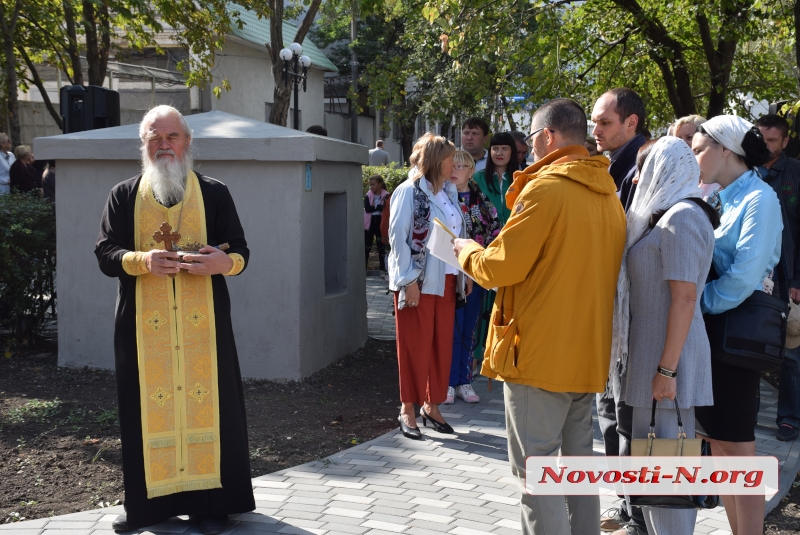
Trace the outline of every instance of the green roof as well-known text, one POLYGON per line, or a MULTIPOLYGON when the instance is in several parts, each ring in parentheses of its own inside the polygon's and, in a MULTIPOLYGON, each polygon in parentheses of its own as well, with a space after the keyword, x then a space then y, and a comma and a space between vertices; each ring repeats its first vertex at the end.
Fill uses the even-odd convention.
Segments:
MULTIPOLYGON (((249 42, 262 46, 270 42, 270 27, 269 20, 265 18, 259 19, 255 13, 235 3, 229 3, 229 9, 238 11, 243 24, 241 30, 234 23, 231 34, 249 42)), ((338 73, 338 68, 306 37, 302 43, 303 53, 311 58, 312 66, 328 71, 338 73)), ((284 46, 288 47, 293 41, 298 29, 294 24, 283 21, 283 32, 284 46)))

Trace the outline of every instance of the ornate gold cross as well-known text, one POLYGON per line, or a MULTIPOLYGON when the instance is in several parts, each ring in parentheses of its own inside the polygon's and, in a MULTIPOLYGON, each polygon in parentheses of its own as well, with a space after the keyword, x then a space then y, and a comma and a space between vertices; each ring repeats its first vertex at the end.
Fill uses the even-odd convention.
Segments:
POLYGON ((156 243, 163 242, 164 244, 164 250, 169 251, 175 251, 175 244, 177 244, 181 238, 181 235, 176 232, 172 232, 172 227, 166 222, 161 224, 160 231, 153 234, 153 239, 156 243))

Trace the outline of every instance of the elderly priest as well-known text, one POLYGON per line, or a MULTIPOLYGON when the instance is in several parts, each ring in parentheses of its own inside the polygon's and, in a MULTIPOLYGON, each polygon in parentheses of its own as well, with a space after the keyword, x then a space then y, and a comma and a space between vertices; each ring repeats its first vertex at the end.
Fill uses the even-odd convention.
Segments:
POLYGON ((225 528, 229 515, 253 510, 255 506, 251 483, 245 408, 237 353, 232 332, 229 295, 224 277, 242 273, 250 254, 231 194, 223 183, 193 171, 190 154, 191 132, 181 114, 170 106, 156 106, 145 115, 140 125, 143 173, 113 187, 105 207, 95 251, 102 273, 119 279, 114 342, 122 443, 126 513, 112 523, 115 530, 122 531, 156 524, 172 516, 188 514, 198 521, 203 534, 221 533, 225 528))

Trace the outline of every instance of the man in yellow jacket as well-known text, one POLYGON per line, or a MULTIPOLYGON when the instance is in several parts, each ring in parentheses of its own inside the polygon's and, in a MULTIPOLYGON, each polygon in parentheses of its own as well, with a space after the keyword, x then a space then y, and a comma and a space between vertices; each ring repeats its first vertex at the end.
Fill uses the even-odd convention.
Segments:
POLYGON ((590 157, 583 145, 586 135, 586 114, 575 101, 555 98, 539 108, 534 116, 528 143, 532 147, 535 163, 524 171, 518 171, 505 199, 512 215, 497 238, 485 249, 471 240, 454 240, 455 250, 462 267, 477 283, 486 288, 498 287, 481 374, 505 381, 504 393, 511 469, 521 486, 522 530, 524 534, 568 535, 599 534, 599 496, 568 496, 569 515, 563 497, 525 494, 525 459, 529 456, 593 455, 591 405, 595 394, 605 388, 608 375, 615 291, 626 235, 625 216, 608 169, 609 161, 603 156, 590 157))

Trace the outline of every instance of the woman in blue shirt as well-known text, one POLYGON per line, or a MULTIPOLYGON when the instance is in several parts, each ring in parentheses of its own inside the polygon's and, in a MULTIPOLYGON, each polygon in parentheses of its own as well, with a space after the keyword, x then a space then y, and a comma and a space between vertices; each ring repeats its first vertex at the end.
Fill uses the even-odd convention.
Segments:
MULTIPOLYGON (((772 285, 769 279, 780 258, 782 222, 779 201, 772 188, 761 180, 754 168, 766 162, 770 154, 759 130, 742 118, 731 116, 718 116, 699 126, 693 138, 692 147, 701 171, 701 181, 705 184, 717 184, 721 187, 708 200, 721 214, 720 226, 716 229, 712 265, 717 278, 706 284, 701 301, 703 314, 720 314, 737 307, 755 291, 771 292, 772 285)), ((696 407, 696 420, 711 445, 713 456, 756 456, 754 431, 757 414, 756 400, 760 378, 759 372, 736 367, 712 359, 712 385, 714 406, 696 407)), ((737 535, 762 534, 765 503, 764 495, 732 495, 722 497, 730 525, 737 535)))

